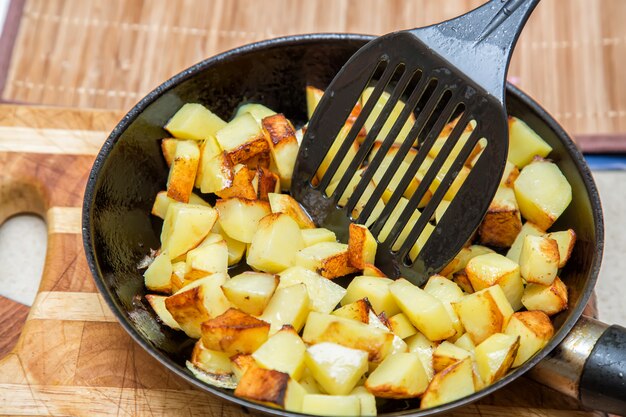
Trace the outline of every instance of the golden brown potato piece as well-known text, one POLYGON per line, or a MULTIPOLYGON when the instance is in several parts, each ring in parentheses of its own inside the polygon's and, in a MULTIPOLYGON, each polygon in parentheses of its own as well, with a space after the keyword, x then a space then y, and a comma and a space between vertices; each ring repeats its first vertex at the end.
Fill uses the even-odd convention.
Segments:
POLYGON ((269 152, 269 145, 260 127, 252 115, 248 113, 244 113, 231 121, 216 133, 217 140, 222 148, 227 154, 233 165, 248 160, 258 154, 269 152))
POLYGON ((176 330, 182 330, 178 324, 174 319, 165 306, 165 302, 166 296, 150 294, 146 294, 145 298, 149 303, 154 311, 162 322, 169 327, 176 330))
POLYGON ((251 367, 258 367, 254 358, 249 354, 237 354, 230 357, 231 365, 234 377, 239 382, 247 370, 251 367))
POLYGON ((376 277, 383 278, 387 278, 387 276, 379 269, 373 264, 369 263, 365 263, 363 269, 363 276, 376 277))
POLYGON ((326 278, 332 279, 350 274, 356 272, 356 269, 349 265, 348 249, 348 245, 334 242, 321 242, 305 248, 296 253, 295 264, 310 270, 316 272, 326 278))
POLYGON ((502 378, 508 371, 511 367, 516 356, 520 342, 519 336, 500 333, 496 333, 477 345, 475 351, 475 359, 482 380, 487 386, 502 378))
POLYGON ((503 291, 507 299, 515 311, 519 310, 522 306, 521 299, 524 289, 523 281, 520 275, 520 267, 514 262, 502 255, 495 253, 490 253, 475 257, 468 262, 465 271, 472 285, 472 289, 481 290, 494 285, 499 285, 503 291))
POLYGON ((253 352, 267 340, 270 324, 261 320, 255 318, 235 308, 231 308, 221 315, 203 323, 201 327, 203 344, 206 348, 224 352, 233 355, 238 353, 249 354, 253 352))
POLYGON ((236 197, 246 199, 253 200, 257 198, 257 194, 253 186, 252 180, 257 172, 251 170, 246 166, 242 165, 238 165, 233 168, 234 174, 232 184, 228 187, 221 190, 215 191, 215 193, 219 198, 224 199, 236 197))
POLYGON ((302 406, 302 400, 307 391, 286 373, 274 370, 269 370, 253 366, 248 368, 241 378, 234 392, 235 396, 277 408, 281 408, 290 411, 300 411, 302 406))
POLYGON ((286 194, 279 194, 271 192, 267 194, 272 213, 283 213, 293 218, 301 229, 310 229, 315 228, 315 225, 311 219, 298 202, 290 196, 286 194))
POLYGON ((522 300, 523 305, 529 310, 539 310, 544 312, 548 315, 553 315, 568 308, 568 294, 566 285, 557 276, 551 285, 546 286, 538 284, 529 284, 526 286, 522 300))
POLYGON ((291 184, 291 179, 299 148, 295 133, 295 129, 289 120, 287 120, 283 114, 276 114, 264 118, 261 123, 263 132, 268 142, 271 154, 281 180, 281 187, 284 189, 289 189, 291 184))
POLYGON ((276 193, 280 192, 280 179, 278 175, 272 172, 268 169, 263 167, 257 167, 256 173, 252 181, 252 184, 256 191, 256 198, 260 200, 267 201, 269 200, 268 194, 272 193, 276 193))
POLYGON ((464 296, 462 300, 453 304, 453 306, 466 331, 470 336, 475 344, 480 343, 493 334, 504 331, 508 322, 514 311, 513 310, 500 286, 495 285, 469 295, 464 296))
POLYGON ((176 147, 179 140, 174 138, 165 138, 161 140, 161 147, 162 153, 166 162, 167 166, 170 167, 175 157, 176 147))
POLYGON ((548 285, 552 284, 558 272, 560 256, 557 242, 553 239, 541 236, 526 236, 523 243, 519 263, 521 276, 529 283, 548 285))
POLYGON ((543 347, 544 347, 554 334, 554 328, 549 318, 544 312, 538 311, 525 311, 514 313, 506 329, 505 334, 519 336, 520 340, 520 345, 512 367, 516 367, 520 366, 543 347))
POLYGON ((348 250, 349 264, 353 267, 360 270, 364 269, 366 264, 374 264, 377 246, 377 242, 369 230, 365 226, 352 223, 349 226, 349 233, 348 250))
POLYGON ((249 169, 253 170, 257 170, 261 168, 269 169, 271 157, 269 151, 267 152, 260 153, 240 163, 246 165, 249 169))
POLYGON ((378 397, 400 399, 417 397, 425 391, 428 385, 428 377, 418 354, 416 353, 406 352, 404 353, 398 353, 388 356, 369 376, 365 383, 365 387, 373 394, 378 397))
POLYGON ((474 289, 465 271, 459 271, 453 275, 453 282, 454 282, 465 292, 469 294, 470 294, 474 293, 474 289))
POLYGON ((471 394, 475 392, 475 390, 471 358, 467 358, 461 361, 456 362, 434 376, 422 398, 420 405, 421 409, 433 407, 453 401, 471 394))
POLYGON ((558 245, 559 255, 559 263, 558 267, 563 268, 569 259, 572 253, 576 240, 576 234, 573 229, 569 229, 564 231, 554 232, 546 234, 545 237, 550 238, 556 241, 558 245))
POLYGON ((515 193, 511 188, 505 187, 499 187, 478 230, 481 243, 486 245, 505 248, 511 246, 522 227, 521 216, 515 198, 515 193))
POLYGON ((232 375, 232 367, 231 362, 227 354, 204 347, 201 340, 198 340, 194 346, 191 357, 191 363, 205 372, 216 375, 232 375))
POLYGON ((347 318, 367 324, 369 323, 369 313, 373 310, 371 305, 367 298, 364 298, 345 305, 333 311, 332 314, 338 316, 347 318))
POLYGON ((181 141, 177 144, 174 159, 171 165, 167 185, 167 196, 177 201, 185 203, 189 202, 189 198, 192 192, 195 181, 197 171, 200 157, 200 153, 198 143, 192 140, 181 141))

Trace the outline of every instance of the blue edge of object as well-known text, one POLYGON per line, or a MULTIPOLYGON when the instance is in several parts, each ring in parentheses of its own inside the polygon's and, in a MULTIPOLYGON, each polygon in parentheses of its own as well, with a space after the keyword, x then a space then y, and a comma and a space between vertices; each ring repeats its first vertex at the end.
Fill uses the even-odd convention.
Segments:
POLYGON ((592 171, 622 170, 626 170, 626 154, 585 154, 584 156, 588 164, 592 171))

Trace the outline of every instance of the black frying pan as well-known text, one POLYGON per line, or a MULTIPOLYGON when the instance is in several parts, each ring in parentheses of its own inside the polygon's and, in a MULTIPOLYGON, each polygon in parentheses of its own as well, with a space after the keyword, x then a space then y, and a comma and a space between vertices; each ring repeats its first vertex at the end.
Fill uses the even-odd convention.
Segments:
MULTIPOLYGON (((151 250, 159 247, 161 221, 149 214, 155 195, 164 188, 168 173, 158 141, 169 135, 162 127, 182 104, 188 102, 200 102, 225 119, 230 119, 241 102, 260 102, 283 113, 298 125, 306 121, 305 85, 310 84, 324 88, 348 58, 372 37, 357 35, 318 34, 287 37, 247 45, 206 60, 169 79, 137 104, 114 129, 97 157, 87 184, 83 210, 83 237, 87 259, 99 290, 123 326, 140 345, 173 372, 198 387, 229 401, 269 414, 286 416, 295 414, 270 408, 234 397, 231 391, 210 386, 195 379, 185 367, 193 342, 183 334, 161 325, 143 297, 145 291, 143 278, 136 264, 151 250)), ((532 373, 538 380, 576 397, 590 407, 618 413, 626 412, 626 329, 616 326, 610 327, 580 316, 594 288, 600 266, 603 243, 603 219, 598 193, 584 159, 567 134, 538 104, 513 86, 509 86, 507 92, 508 113, 522 119, 553 147, 552 156, 574 189, 572 203, 554 226, 555 230, 573 228, 579 236, 574 252, 561 277, 569 289, 569 309, 554 317, 555 335, 548 345, 523 365, 489 387, 463 399, 421 412, 415 403, 391 401, 379 409, 380 415, 434 415, 472 402, 489 394, 535 367, 532 373)))

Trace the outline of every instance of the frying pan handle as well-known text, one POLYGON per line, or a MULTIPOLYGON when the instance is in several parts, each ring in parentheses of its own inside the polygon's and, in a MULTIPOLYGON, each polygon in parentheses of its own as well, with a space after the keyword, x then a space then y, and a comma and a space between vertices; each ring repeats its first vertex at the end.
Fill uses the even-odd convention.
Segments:
POLYGON ((582 316, 570 333, 547 357, 533 368, 530 375, 533 379, 558 391, 576 398, 586 407, 593 409, 611 413, 624 414, 626 410, 626 328, 617 325, 609 326, 597 320, 582 316))

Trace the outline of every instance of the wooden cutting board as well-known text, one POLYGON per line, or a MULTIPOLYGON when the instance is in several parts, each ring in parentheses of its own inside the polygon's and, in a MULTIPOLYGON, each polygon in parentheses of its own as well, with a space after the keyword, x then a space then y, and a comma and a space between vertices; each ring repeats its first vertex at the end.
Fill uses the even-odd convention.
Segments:
MULTIPOLYGON (((39 213, 46 218, 48 230, 48 248, 41 285, 17 343, 10 353, 0 360, 0 415, 111 416, 141 416, 145 415, 176 416, 209 415, 238 416, 248 412, 194 388, 171 373, 132 341, 116 320, 97 291, 87 265, 82 246, 80 216, 84 188, 94 157, 107 135, 121 115, 113 112, 0 105, 0 200, 0 224, 10 215, 26 211, 39 213)), ((455 411, 450 416, 497 416, 508 415, 541 417, 602 416, 602 413, 581 410, 575 401, 522 377, 480 402, 455 411)), ((0 299, 0 329, 0 334, 10 334, 21 311, 5 299, 0 299)))

